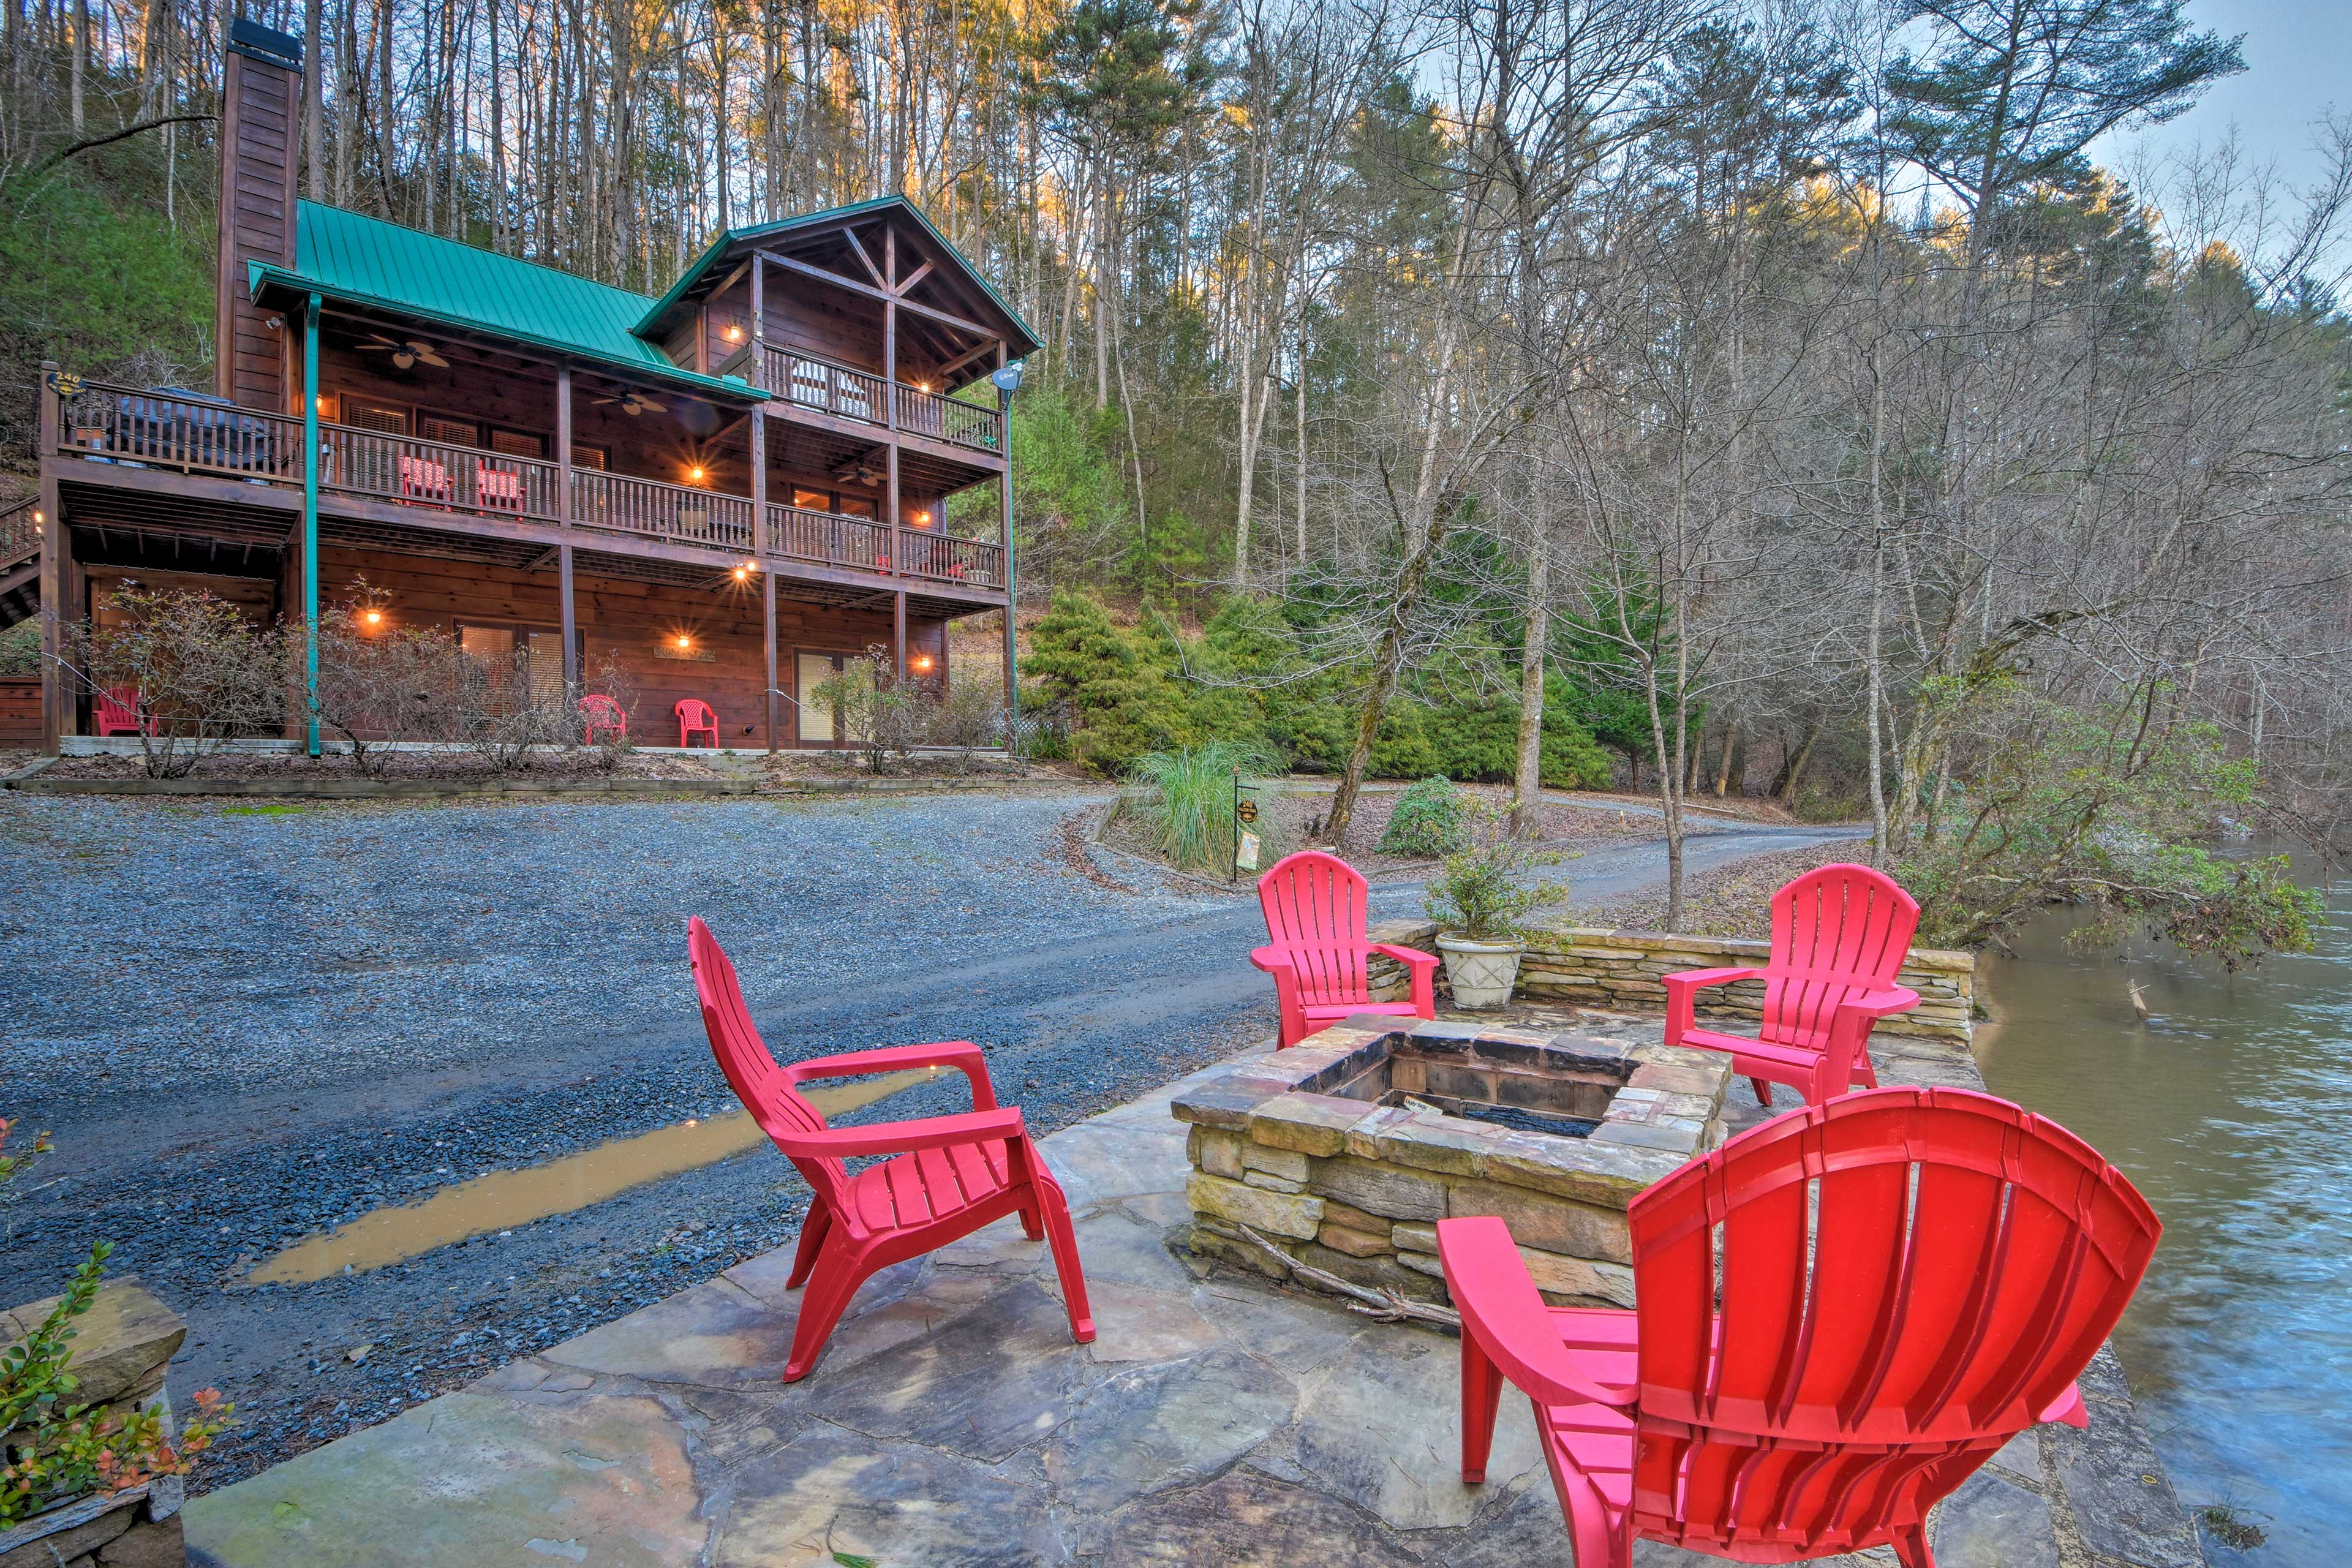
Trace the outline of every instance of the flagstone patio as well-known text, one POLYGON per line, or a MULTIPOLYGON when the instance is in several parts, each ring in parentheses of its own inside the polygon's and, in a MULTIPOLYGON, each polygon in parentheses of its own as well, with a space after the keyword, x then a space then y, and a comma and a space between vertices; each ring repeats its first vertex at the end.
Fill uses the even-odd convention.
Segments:
MULTIPOLYGON (((1009 1219, 939 1254, 887 1270, 864 1288, 813 1375, 790 1388, 778 1383, 797 1310, 782 1250, 187 1506, 192 1562, 211 1565, 711 1564, 785 1568, 870 1559, 879 1568, 995 1564, 1429 1564, 1500 1568, 1569 1563, 1570 1552, 1523 1402, 1508 1398, 1485 1487, 1458 1483, 1456 1342, 1433 1330, 1382 1323, 1183 1254, 1186 1128, 1169 1114, 1177 1084, 1051 1136, 1043 1148, 1070 1197, 1100 1338, 1072 1345, 1046 1251, 1009 1219)), ((2094 1417, 2087 1435, 2051 1426, 2014 1442, 1940 1510, 1933 1542, 1945 1568, 2179 1568, 2205 1562, 2107 1352, 2084 1382, 2094 1417)), ((1898 1081, 1977 1083, 1965 1047, 1899 1038, 1877 1049, 1883 1073, 1898 1081)), ((1644 1544, 1643 1568, 1714 1561, 1644 1544)), ((1764 1114, 1740 1085, 1745 1119, 1764 1114)))

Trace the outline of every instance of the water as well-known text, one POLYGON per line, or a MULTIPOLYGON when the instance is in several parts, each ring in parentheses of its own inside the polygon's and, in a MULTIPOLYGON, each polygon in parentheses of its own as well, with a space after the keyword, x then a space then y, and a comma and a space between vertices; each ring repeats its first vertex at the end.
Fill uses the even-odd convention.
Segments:
POLYGON ((1979 1031, 1979 1057, 1990 1088, 2071 1128, 2123 1169, 2153 1204, 2167 1229, 2151 1270, 2116 1336, 2135 1394, 2185 1504, 2230 1503, 2252 1514, 2270 1539, 2238 1560, 2272 1568, 2336 1568, 2352 1540, 2352 879, 2333 885, 2328 922, 2313 954, 2273 959, 2241 974, 2137 938, 2122 949, 2077 953, 2063 942, 2074 917, 2056 912, 2026 930, 2015 958, 1992 956, 1982 977, 1995 1022, 1979 1031), (2150 1017, 2136 1017, 2126 982, 2139 981, 2150 1017))

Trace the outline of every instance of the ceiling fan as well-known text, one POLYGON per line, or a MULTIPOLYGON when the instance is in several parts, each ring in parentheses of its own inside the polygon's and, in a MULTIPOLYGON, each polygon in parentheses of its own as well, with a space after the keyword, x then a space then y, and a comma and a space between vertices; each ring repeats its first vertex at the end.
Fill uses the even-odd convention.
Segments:
POLYGON ((667 405, 631 390, 625 391, 618 396, 599 398, 593 401, 600 405, 617 405, 625 415, 634 417, 646 411, 660 413, 667 411, 667 405))
POLYGON ((404 371, 419 362, 439 368, 449 368, 448 363, 429 344, 415 339, 398 340, 370 332, 373 342, 358 345, 362 352, 388 352, 392 356, 392 363, 404 371))
POLYGON ((835 470, 835 477, 848 482, 868 486, 880 483, 886 476, 885 470, 872 461, 870 458, 862 458, 835 470))

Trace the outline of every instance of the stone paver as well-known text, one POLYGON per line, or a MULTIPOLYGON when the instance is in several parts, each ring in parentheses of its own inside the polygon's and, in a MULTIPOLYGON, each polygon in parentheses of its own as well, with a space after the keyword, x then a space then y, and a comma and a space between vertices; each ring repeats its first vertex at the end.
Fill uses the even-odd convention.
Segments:
MULTIPOLYGON (((1503 1568, 1571 1561, 1524 1402, 1506 1399, 1486 1486, 1458 1483, 1456 1346, 1446 1335, 1374 1321, 1171 1247, 1188 1222, 1186 1129, 1170 1111, 1178 1085, 1053 1135, 1044 1149, 1070 1194, 1101 1337, 1073 1346, 1044 1247, 1021 1237, 1014 1219, 868 1282, 811 1378, 789 1388, 776 1382, 798 1308, 784 1251, 759 1257, 698 1287, 187 1506, 188 1539, 204 1568, 695 1563, 792 1568, 863 1555, 888 1568, 1065 1563, 1206 1565, 1331 1563, 1503 1568)), ((2095 1419, 2087 1436, 2057 1427, 2018 1440, 1942 1508, 1933 1529, 1947 1568, 2189 1568, 2203 1562, 2109 1361, 2084 1379, 2095 1419)), ((1974 1079, 1965 1049, 1908 1040, 1879 1058, 1890 1079, 1974 1079)), ((1683 1568, 1715 1561, 1644 1542, 1638 1568, 1683 1568)), ((1762 1115, 1743 1082, 1726 1115, 1735 1124, 1762 1115)), ((1832 1563, 1882 1568, 1892 1557, 1874 1552, 1832 1563)))

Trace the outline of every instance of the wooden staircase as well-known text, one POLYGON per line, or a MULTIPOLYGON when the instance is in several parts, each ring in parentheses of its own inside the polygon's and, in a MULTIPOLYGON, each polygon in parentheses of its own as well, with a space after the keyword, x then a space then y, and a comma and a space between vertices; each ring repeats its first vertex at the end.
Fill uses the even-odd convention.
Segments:
POLYGON ((41 535, 35 518, 36 497, 30 497, 0 510, 0 629, 5 629, 37 614, 39 606, 41 535))

